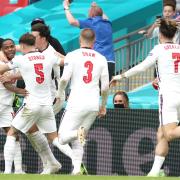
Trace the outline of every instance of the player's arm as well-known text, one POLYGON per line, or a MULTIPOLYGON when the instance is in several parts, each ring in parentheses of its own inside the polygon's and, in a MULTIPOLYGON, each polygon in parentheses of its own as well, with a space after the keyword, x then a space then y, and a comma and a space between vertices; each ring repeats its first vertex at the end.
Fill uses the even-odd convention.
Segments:
POLYGON ((62 54, 56 51, 54 52, 55 54, 58 58, 58 63, 56 63, 60 66, 64 66, 64 60, 65 56, 62 54))
POLYGON ((155 49, 153 49, 149 54, 145 60, 136 66, 130 69, 124 73, 120 75, 117 75, 113 77, 110 83, 111 84, 115 81, 120 80, 124 78, 127 78, 140 73, 145 71, 150 67, 155 64, 155 63, 157 59, 157 57, 156 52, 155 54, 157 48, 155 49))
POLYGON ((0 74, 4 74, 3 73, 10 70, 9 66, 6 64, 0 64, 0 74))
POLYGON ((60 97, 61 101, 63 99, 64 95, 65 88, 66 88, 68 83, 70 79, 72 74, 72 70, 73 66, 71 62, 71 58, 70 58, 69 54, 65 57, 64 62, 64 68, 62 77, 60 79, 58 87, 58 91, 57 96, 60 97))
POLYGON ((72 14, 70 10, 69 5, 70 5, 68 0, 64 0, 63 4, 66 17, 69 23, 70 24, 74 26, 79 27, 80 26, 79 22, 72 14))
POLYGON ((3 84, 6 89, 14 93, 19 94, 23 96, 24 96, 28 95, 28 91, 26 89, 18 88, 12 84, 10 83, 5 83, 3 84))
POLYGON ((98 116, 101 117, 105 116, 106 114, 106 107, 109 91, 109 76, 107 62, 105 62, 104 65, 102 72, 100 82, 101 80, 101 102, 98 116))
POLYGON ((19 71, 18 72, 14 74, 4 73, 4 74, 0 76, 0 82, 3 83, 13 83, 17 80, 21 80, 22 78, 22 77, 19 71))

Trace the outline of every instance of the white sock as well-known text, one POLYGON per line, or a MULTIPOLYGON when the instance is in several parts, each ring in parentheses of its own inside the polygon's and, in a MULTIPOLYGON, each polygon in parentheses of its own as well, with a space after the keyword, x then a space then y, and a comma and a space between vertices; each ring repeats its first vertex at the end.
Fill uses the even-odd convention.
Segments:
POLYGON ((79 172, 80 172, 81 162, 82 164, 83 152, 83 147, 78 140, 76 140, 72 142, 72 148, 74 157, 73 162, 74 170, 73 168, 73 173, 75 174, 79 172))
POLYGON ((77 134, 78 130, 69 131, 67 132, 63 130, 63 132, 62 130, 59 134, 59 140, 60 144, 68 144, 68 143, 73 141, 77 139, 77 134))
POLYGON ((42 132, 37 131, 37 132, 30 134, 27 135, 27 136, 33 147, 36 151, 40 157, 42 161, 43 165, 43 167, 46 167, 48 163, 49 164, 57 164, 57 161, 52 152, 49 146, 47 139, 44 134, 40 133, 42 132))
POLYGON ((14 159, 16 148, 16 138, 13 136, 7 136, 5 145, 4 146, 4 151, 5 167, 5 171, 3 172, 7 173, 11 173, 12 169, 12 164, 14 159))
POLYGON ((68 144, 64 145, 61 145, 59 142, 58 137, 57 137, 53 140, 52 144, 57 147, 60 151, 72 159, 73 159, 73 152, 71 148, 68 144))
POLYGON ((159 173, 160 170, 165 160, 165 157, 161 156, 155 155, 154 162, 152 168, 150 172, 150 174, 155 174, 159 173))
POLYGON ((16 145, 15 152, 14 160, 15 172, 22 172, 22 155, 21 151, 20 142, 18 141, 16 141, 16 145))

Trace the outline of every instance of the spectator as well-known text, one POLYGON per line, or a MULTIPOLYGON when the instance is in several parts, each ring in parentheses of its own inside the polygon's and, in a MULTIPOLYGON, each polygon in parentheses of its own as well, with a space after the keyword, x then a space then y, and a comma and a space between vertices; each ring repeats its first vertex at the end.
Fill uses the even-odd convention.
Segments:
MULTIPOLYGON (((167 3, 163 5, 163 16, 162 18, 168 19, 173 19, 176 13, 175 9, 176 9, 175 5, 172 3, 167 3)), ((161 18, 158 18, 157 18, 153 25, 147 30, 147 32, 146 36, 150 38, 158 37, 159 39, 159 25, 160 27, 161 18)), ((173 39, 174 44, 175 43, 178 43, 179 45, 180 39, 179 41, 180 34, 179 30, 178 30, 175 35, 173 39)))
POLYGON ((103 14, 103 10, 99 7, 98 7, 96 3, 92 2, 91 7, 89 10, 89 18, 81 20, 77 19, 75 19, 71 12, 69 8, 69 2, 68 0, 64 0, 64 4, 63 2, 66 17, 69 23, 74 26, 81 28, 79 29, 89 28, 93 30, 95 32, 96 38, 94 46, 94 50, 95 50, 100 53, 106 57, 108 64, 109 78, 111 81, 113 74, 114 76, 115 68, 115 60, 113 47, 112 34, 112 27, 111 23, 103 14))
POLYGON ((127 93, 123 91, 118 91, 114 94, 113 99, 114 108, 129 108, 129 99, 127 93))

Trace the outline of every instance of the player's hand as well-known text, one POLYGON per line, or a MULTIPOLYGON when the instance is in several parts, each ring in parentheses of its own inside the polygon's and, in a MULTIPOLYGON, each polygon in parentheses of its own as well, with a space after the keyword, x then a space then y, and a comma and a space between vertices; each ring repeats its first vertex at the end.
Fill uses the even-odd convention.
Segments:
POLYGON ((2 75, 0 75, 0 81, 2 84, 5 83, 14 83, 14 81, 12 79, 11 75, 7 72, 2 75))
POLYGON ((158 82, 159 82, 157 78, 155 79, 154 80, 152 83, 153 88, 154 86, 154 89, 158 90, 159 85, 158 82))
POLYGON ((101 118, 105 116, 106 114, 106 108, 104 107, 100 107, 99 113, 98 114, 98 118, 101 118))
POLYGON ((25 89, 23 89, 19 88, 18 93, 20 95, 25 97, 29 95, 29 92, 25 89))
POLYGON ((117 76, 113 76, 113 77, 109 84, 111 88, 112 87, 113 87, 117 85, 117 82, 124 78, 124 76, 122 75, 115 75, 117 76))

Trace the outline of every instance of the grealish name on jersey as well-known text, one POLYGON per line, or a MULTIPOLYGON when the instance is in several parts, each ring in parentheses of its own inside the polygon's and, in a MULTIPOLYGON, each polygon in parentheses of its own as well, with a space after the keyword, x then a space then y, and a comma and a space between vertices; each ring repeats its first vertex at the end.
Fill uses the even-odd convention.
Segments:
POLYGON ((165 51, 166 50, 173 49, 180 49, 180 46, 176 44, 168 44, 164 46, 165 51))
POLYGON ((45 56, 43 55, 37 55, 35 56, 30 56, 28 57, 29 61, 38 60, 44 60, 45 58, 45 56))

